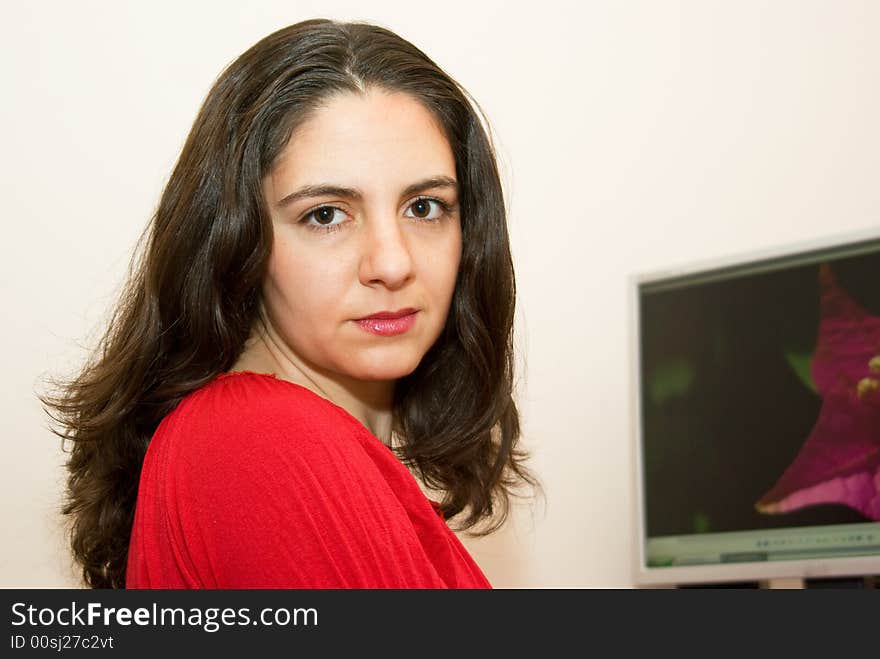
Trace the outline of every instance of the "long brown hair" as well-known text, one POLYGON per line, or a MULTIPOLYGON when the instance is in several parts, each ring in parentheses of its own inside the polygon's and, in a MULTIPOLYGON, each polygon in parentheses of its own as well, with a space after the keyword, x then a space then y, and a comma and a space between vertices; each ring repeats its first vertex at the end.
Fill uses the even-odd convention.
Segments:
POLYGON ((465 511, 457 527, 482 535, 500 527, 521 484, 538 485, 523 463, 526 456, 516 445, 521 430, 513 395, 513 324, 515 285, 502 192, 493 150, 476 105, 463 89, 417 48, 386 29, 366 24, 310 20, 274 32, 241 55, 218 78, 200 110, 132 265, 129 279, 96 352, 75 379, 61 383, 57 394, 41 397, 62 438, 71 441, 67 497, 62 510, 71 520, 71 545, 87 586, 123 587, 140 472, 147 447, 160 421, 186 396, 232 366, 241 353, 256 315, 260 290, 272 244, 271 222, 261 194, 261 181, 295 129, 331 94, 346 91, 358 93, 371 86, 412 95, 436 115, 453 150, 459 182, 463 248, 459 274, 444 332, 413 373, 397 382, 393 426, 399 440, 398 455, 429 486, 444 492, 442 508, 447 520, 465 511))

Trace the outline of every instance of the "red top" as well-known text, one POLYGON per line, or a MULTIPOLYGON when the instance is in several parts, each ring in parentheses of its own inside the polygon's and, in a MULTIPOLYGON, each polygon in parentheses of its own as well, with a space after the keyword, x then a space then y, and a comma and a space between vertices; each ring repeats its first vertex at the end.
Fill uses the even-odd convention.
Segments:
POLYGON ((221 375, 188 396, 159 425, 148 448, 143 465, 127 564, 127 588, 491 588, 485 576, 394 453, 343 409, 303 387, 267 374, 239 372, 221 375))

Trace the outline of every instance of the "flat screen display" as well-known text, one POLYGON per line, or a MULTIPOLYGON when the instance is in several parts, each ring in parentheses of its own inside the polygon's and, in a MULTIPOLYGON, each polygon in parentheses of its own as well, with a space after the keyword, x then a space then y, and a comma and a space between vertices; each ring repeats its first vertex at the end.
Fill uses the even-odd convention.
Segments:
POLYGON ((880 572, 880 238, 745 263, 641 281, 637 286, 638 310, 639 449, 642 504, 643 568, 655 569, 798 561, 826 561, 857 557, 878 557, 876 572, 880 572))

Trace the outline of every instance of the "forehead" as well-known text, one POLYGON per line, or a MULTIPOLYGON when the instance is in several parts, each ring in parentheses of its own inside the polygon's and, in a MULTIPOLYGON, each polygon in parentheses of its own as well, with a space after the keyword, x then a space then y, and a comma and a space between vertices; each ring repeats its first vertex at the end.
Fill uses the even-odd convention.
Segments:
POLYGON ((297 127, 273 167, 268 178, 278 193, 291 186, 325 183, 336 183, 354 186, 366 190, 380 186, 406 186, 414 181, 441 175, 455 177, 454 157, 450 145, 434 115, 417 100, 407 94, 371 88, 364 93, 345 92, 332 96, 297 127))

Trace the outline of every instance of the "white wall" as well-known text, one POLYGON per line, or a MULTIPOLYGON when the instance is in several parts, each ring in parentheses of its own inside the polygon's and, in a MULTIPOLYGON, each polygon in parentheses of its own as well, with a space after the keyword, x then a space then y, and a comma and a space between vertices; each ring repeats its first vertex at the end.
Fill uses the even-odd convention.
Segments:
POLYGON ((93 344, 125 271, 133 245, 148 219, 202 98, 223 66, 258 39, 283 25, 314 16, 369 20, 387 26, 417 44, 472 92, 494 124, 509 198, 514 256, 518 274, 521 401, 526 441, 546 490, 546 505, 522 510, 497 536, 467 543, 495 586, 629 587, 635 538, 626 284, 628 275, 869 228, 880 220, 880 2, 619 1, 564 3, 445 2, 425 8, 409 2, 295 2, 275 0, 261 2, 34 2, 6 4, 0 10, 3 152, 0 168, 4 236, 0 266, 3 306, 2 450, 0 586, 76 586, 58 524, 63 457, 35 397, 47 375, 69 373, 93 344))

